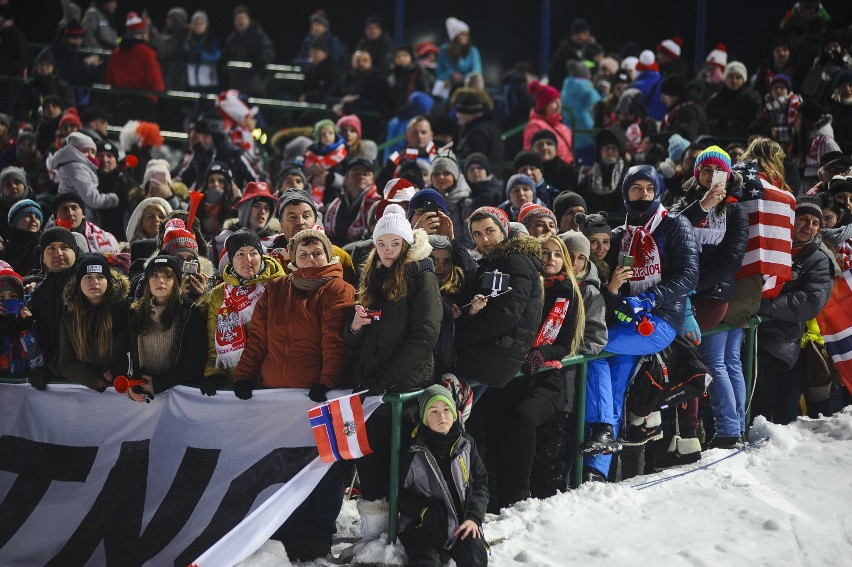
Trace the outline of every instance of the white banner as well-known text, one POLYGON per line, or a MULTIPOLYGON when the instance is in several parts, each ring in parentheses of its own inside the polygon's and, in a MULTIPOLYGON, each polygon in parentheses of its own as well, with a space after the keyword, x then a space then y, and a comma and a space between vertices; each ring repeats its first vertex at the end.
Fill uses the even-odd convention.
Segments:
MULTIPOLYGON (((226 391, 209 398, 190 388, 178 387, 160 395, 150 404, 137 404, 111 390, 99 393, 77 385, 50 385, 48 391, 37 391, 26 385, 0 384, 0 566, 56 565, 197 565, 201 567, 232 566, 250 555, 267 540, 316 485, 331 465, 320 462, 306 412, 314 404, 301 389, 256 390, 252 399, 244 402, 226 391)), ((365 417, 380 404, 378 397, 364 403, 365 417)), ((345 394, 339 390, 328 397, 345 394)))

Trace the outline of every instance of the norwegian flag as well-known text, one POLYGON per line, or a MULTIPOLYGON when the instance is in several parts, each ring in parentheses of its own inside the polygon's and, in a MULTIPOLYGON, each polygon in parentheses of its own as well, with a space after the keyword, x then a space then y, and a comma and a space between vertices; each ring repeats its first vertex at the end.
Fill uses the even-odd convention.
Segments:
POLYGON ((357 459, 373 452, 368 443, 365 422, 359 394, 352 394, 319 405, 309 409, 308 415, 321 460, 327 463, 343 460, 357 459))
POLYGON ((739 201, 748 213, 749 225, 749 238, 742 266, 735 279, 741 279, 757 274, 763 274, 763 298, 774 298, 778 296, 784 283, 792 279, 792 234, 795 217, 796 202, 793 195, 770 184, 759 170, 755 161, 735 165, 732 170, 740 172, 744 181, 743 195, 739 201))
POLYGON ((846 270, 837 278, 830 299, 822 311, 816 318, 827 349, 848 391, 852 394, 852 270, 846 270))

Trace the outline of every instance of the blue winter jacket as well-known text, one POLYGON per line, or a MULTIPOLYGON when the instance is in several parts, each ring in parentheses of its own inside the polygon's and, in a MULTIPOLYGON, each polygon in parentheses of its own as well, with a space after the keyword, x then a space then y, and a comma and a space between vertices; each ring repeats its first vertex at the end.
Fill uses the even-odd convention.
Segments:
POLYGON ((662 100, 660 88, 663 79, 659 72, 653 71, 641 71, 631 86, 643 93, 643 100, 648 110, 649 116, 659 121, 663 120, 669 110, 662 100))

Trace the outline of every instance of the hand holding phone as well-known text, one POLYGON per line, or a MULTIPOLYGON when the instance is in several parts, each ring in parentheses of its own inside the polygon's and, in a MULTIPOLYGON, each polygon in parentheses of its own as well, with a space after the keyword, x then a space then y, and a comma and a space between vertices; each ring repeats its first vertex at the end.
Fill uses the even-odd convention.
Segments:
POLYGON ((632 268, 634 265, 634 257, 629 255, 627 255, 623 257, 621 266, 623 267, 632 268))
POLYGON ((11 315, 19 315, 24 307, 24 300, 20 299, 4 299, 0 301, 0 314, 11 315))
POLYGON ((718 170, 713 172, 711 183, 711 189, 720 186, 723 188, 725 188, 727 181, 727 172, 720 170, 718 170))

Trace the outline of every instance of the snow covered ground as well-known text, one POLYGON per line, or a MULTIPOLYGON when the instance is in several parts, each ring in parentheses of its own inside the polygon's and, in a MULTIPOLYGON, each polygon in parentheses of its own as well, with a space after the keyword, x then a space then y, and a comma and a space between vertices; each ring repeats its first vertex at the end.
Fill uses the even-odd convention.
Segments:
MULTIPOLYGON (((526 565, 545 566, 726 565, 817 566, 852 565, 852 405, 833 417, 814 420, 803 418, 788 426, 773 425, 759 417, 748 436, 755 446, 742 451, 716 449, 704 452, 698 464, 613 484, 587 484, 576 490, 544 500, 530 499, 485 520, 485 538, 493 544, 489 564, 497 566, 526 565)), ((346 502, 338 521, 338 542, 332 551, 336 555, 358 537, 358 516, 353 502, 346 502)), ((270 541, 240 565, 246 567, 269 567, 289 564, 281 543, 270 541)), ((371 563, 405 564, 402 547, 389 547, 377 542, 366 548, 358 560, 371 563)), ((313 565, 324 566, 336 564, 323 559, 313 565)))

